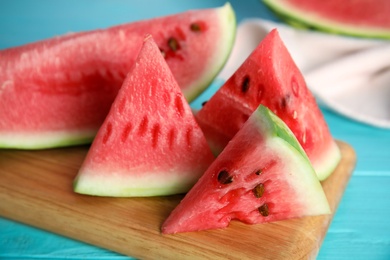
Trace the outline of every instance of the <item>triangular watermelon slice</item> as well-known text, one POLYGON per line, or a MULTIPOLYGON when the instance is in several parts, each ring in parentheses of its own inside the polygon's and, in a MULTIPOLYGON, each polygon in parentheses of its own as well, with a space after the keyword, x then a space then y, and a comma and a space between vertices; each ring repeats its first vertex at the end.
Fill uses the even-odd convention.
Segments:
POLYGON ((363 37, 390 39, 390 4, 389 0, 346 0, 342 1, 336 0, 319 1, 307 0, 263 0, 263 2, 281 18, 293 26, 303 28, 313 28, 327 32, 354 36, 363 37))
POLYGON ((192 100, 208 86, 225 63, 233 45, 236 25, 234 11, 229 3, 221 7, 189 11, 172 15, 134 22, 92 31, 74 33, 0 51, 0 147, 5 148, 36 149, 74 145, 91 142, 108 112, 113 101, 128 72, 133 64, 142 45, 143 38, 147 33, 153 36, 188 101, 192 100))
POLYGON ((218 154, 241 127, 254 110, 261 104, 265 105, 283 120, 294 133, 310 159, 320 180, 323 180, 333 172, 341 157, 339 149, 331 134, 321 111, 318 106, 314 97, 307 87, 303 76, 293 60, 281 39, 276 29, 268 34, 238 69, 211 98, 195 116, 203 131, 214 153, 218 154))
POLYGON ((261 105, 253 114, 195 185, 172 212, 162 226, 162 232, 166 234, 228 227, 231 220, 239 220, 245 223, 252 224, 274 221, 312 215, 326 214, 330 213, 329 205, 321 185, 304 151, 286 124, 265 107, 261 105))
POLYGON ((123 84, 113 104, 109 113, 99 131, 74 182, 74 192, 91 195, 123 197, 136 196, 150 196, 167 195, 185 192, 189 190, 214 159, 201 130, 197 124, 190 108, 171 72, 153 39, 150 35, 145 41, 135 64, 123 84))

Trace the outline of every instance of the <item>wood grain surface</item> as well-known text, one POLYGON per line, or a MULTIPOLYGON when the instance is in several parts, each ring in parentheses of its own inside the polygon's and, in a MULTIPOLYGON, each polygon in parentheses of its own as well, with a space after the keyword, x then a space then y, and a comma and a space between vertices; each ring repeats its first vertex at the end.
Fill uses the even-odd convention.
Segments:
POLYGON ((161 235, 160 230, 161 224, 181 199, 182 195, 148 198, 102 198, 75 194, 72 190, 72 182, 88 150, 88 146, 32 151, 8 150, 0 150, 0 215, 4 217, 24 223, 133 257, 144 259, 300 259, 315 258, 345 189, 356 162, 356 156, 353 148, 345 142, 338 142, 342 152, 342 160, 333 174, 323 183, 333 214, 329 215, 310 217, 257 225, 248 225, 234 221, 225 229, 169 235, 161 235))

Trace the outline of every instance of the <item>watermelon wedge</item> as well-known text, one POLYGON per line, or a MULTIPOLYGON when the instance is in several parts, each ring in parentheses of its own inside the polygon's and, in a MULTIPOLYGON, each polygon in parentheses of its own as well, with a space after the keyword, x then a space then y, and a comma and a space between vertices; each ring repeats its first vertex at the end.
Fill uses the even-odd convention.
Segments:
POLYGON ((238 220, 250 224, 254 224, 288 219, 311 215, 330 214, 330 209, 326 196, 311 164, 301 146, 285 123, 264 106, 260 105, 244 125, 191 190, 187 194, 162 225, 162 233, 168 234, 222 228, 227 227, 232 220, 238 220))
POLYGON ((257 107, 261 104, 266 106, 285 122, 295 135, 309 157, 320 180, 323 180, 333 172, 341 157, 340 151, 329 130, 325 120, 313 96, 307 87, 303 77, 280 38, 277 30, 272 30, 263 40, 237 70, 200 110, 196 115, 196 119, 204 132, 211 148, 215 154, 220 153, 230 140, 234 136, 257 107))
POLYGON ((214 159, 204 136, 193 115, 190 107, 183 95, 152 36, 147 36, 134 66, 124 82, 104 122, 96 136, 74 183, 74 191, 78 193, 101 196, 127 197, 134 196, 152 196, 167 195, 185 192, 189 190, 214 159))
POLYGON ((152 34, 184 94, 189 101, 193 99, 205 89, 223 66, 231 50, 235 34, 235 19, 234 12, 229 4, 218 8, 190 11, 169 16, 135 22, 104 29, 70 34, 0 51, 0 147, 7 148, 36 149, 90 143, 106 116, 117 93, 141 48, 143 39, 146 33, 152 34))
POLYGON ((294 26, 305 28, 313 28, 327 32, 362 37, 390 39, 390 2, 387 0, 378 0, 374 1, 366 0, 350 0, 342 1, 332 0, 324 1, 302 0, 263 0, 264 3, 284 20, 294 26))

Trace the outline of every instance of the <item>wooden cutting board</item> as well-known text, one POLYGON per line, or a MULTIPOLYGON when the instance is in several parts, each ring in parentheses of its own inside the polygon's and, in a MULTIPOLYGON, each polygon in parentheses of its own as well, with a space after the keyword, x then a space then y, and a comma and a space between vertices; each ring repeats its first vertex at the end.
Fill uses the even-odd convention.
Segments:
MULTIPOLYGON (((36 151, 0 150, 0 216, 21 222, 130 256, 143 259, 297 259, 314 258, 318 252, 333 215, 309 217, 258 225, 248 225, 235 221, 226 229, 170 235, 160 235, 160 226, 182 197, 181 195, 150 198, 106 198, 87 196, 72 193, 72 182, 88 150, 88 146, 36 151)), ((355 165, 356 156, 352 147, 343 142, 338 142, 342 152, 342 160, 333 174, 323 184, 333 212, 335 212, 355 165)))

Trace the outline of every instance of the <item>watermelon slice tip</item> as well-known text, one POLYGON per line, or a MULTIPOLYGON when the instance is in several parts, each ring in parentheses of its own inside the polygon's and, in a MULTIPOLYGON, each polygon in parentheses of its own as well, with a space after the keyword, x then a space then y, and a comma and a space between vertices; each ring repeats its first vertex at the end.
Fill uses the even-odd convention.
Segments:
POLYGON ((308 216, 327 214, 331 212, 326 196, 311 164, 296 138, 285 123, 264 106, 260 105, 253 113, 244 125, 179 204, 171 213, 162 226, 162 234, 198 231, 210 229, 226 228, 232 220, 238 220, 248 224, 255 224, 308 216))
POLYGON ((265 37, 235 72, 196 114, 196 118, 204 133, 214 154, 220 153, 230 140, 239 130, 254 110, 261 104, 269 108, 286 123, 296 136, 312 163, 320 180, 326 179, 333 171, 341 159, 341 153, 332 135, 321 111, 313 95, 307 87, 303 76, 280 37, 278 32, 275 28, 265 37))
POLYGON ((170 195, 187 192, 211 163, 214 159, 203 134, 195 119, 189 106, 152 36, 148 35, 145 39, 138 57, 118 93, 105 120, 100 128, 74 181, 74 191, 82 194, 99 196, 122 197, 138 197, 170 195))

